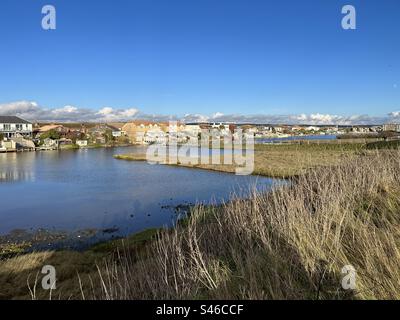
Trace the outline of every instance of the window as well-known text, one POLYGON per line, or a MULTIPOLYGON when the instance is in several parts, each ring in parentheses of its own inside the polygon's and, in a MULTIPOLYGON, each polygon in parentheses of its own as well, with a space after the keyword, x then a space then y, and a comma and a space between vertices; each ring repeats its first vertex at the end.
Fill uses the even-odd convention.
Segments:
POLYGON ((11 129, 11 125, 9 124, 4 124, 4 130, 6 131, 10 131, 11 129))

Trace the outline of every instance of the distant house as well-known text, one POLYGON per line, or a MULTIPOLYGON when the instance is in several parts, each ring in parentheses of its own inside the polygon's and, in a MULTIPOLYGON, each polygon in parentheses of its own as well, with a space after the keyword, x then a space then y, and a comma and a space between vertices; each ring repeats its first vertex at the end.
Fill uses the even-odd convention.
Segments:
POLYGON ((284 130, 284 128, 280 126, 274 126, 273 128, 273 132, 278 133, 282 133, 284 130))
POLYGON ((0 133, 4 135, 7 138, 12 138, 16 136, 31 137, 32 137, 32 124, 29 122, 18 117, 14 116, 0 116, 0 133))
POLYGON ((111 127, 105 124, 99 124, 87 130, 92 142, 99 144, 105 144, 107 141, 106 136, 114 130, 116 129, 111 127))
POLYGON ((62 138, 58 140, 59 146, 68 145, 72 145, 73 143, 74 142, 70 139, 64 138, 62 138))
POLYGON ((88 141, 86 140, 76 140, 76 144, 80 147, 84 147, 88 146, 88 141))
POLYGON ((391 131, 400 132, 400 124, 384 124, 383 127, 383 131, 391 131))
POLYGON ((245 125, 241 126, 241 128, 244 132, 249 134, 253 134, 257 133, 258 129, 255 126, 251 125, 245 125))
POLYGON ((44 133, 51 131, 54 131, 60 133, 64 133, 68 132, 68 128, 66 128, 62 125, 51 124, 49 125, 45 125, 38 128, 35 128, 34 132, 35 132, 37 136, 39 136, 44 133))
POLYGON ((304 129, 307 131, 312 131, 317 132, 315 131, 320 131, 320 128, 315 126, 309 126, 304 129))
POLYGON ((58 140, 56 140, 49 138, 47 138, 43 140, 42 148, 43 147, 45 149, 57 149, 58 145, 58 140))
POLYGON ((122 131, 118 130, 114 130, 113 132, 112 130, 112 136, 115 137, 121 137, 122 135, 122 131))
POLYGON ((112 131, 112 136, 115 137, 119 137, 124 136, 127 134, 122 130, 123 126, 127 123, 117 122, 113 122, 115 123, 107 123, 107 125, 112 131))
POLYGON ((197 136, 201 131, 202 130, 199 124, 186 124, 185 129, 185 131, 188 135, 193 136, 197 136))
POLYGON ((141 144, 146 143, 147 132, 151 131, 154 132, 158 131, 162 131, 166 132, 168 127, 168 123, 157 123, 150 121, 140 120, 136 120, 126 124, 122 127, 122 131, 124 131, 129 138, 132 143, 141 144))
POLYGON ((17 148, 16 142, 12 140, 5 140, 0 142, 0 151, 2 152, 11 151, 15 151, 17 148))
POLYGON ((109 131, 110 129, 111 131, 111 133, 113 137, 117 138, 122 136, 123 134, 122 130, 119 128, 109 125, 107 125, 109 131))
POLYGON ((304 130, 304 128, 300 126, 293 126, 292 128, 291 126, 291 131, 294 132, 298 132, 304 130))

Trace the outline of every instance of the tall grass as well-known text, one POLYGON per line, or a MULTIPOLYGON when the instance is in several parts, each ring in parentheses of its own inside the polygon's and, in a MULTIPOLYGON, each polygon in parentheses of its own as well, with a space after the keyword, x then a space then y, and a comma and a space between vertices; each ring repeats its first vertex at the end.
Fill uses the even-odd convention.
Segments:
POLYGON ((127 250, 119 252, 99 266, 100 284, 93 284, 100 290, 89 290, 92 294, 85 298, 106 299, 337 299, 400 299, 400 151, 385 152, 381 151, 373 154, 352 157, 336 166, 313 169, 306 174, 295 179, 290 185, 278 187, 274 191, 261 195, 255 194, 248 200, 234 200, 219 208, 197 207, 185 224, 174 229, 161 232, 145 254, 138 257, 127 250), (352 265, 356 271, 356 289, 348 291, 341 288, 342 268, 346 265, 352 265))

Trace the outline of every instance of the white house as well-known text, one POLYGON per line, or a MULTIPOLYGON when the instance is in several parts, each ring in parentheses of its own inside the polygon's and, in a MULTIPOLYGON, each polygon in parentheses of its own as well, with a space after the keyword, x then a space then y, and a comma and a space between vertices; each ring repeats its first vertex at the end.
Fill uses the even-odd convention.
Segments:
POLYGON ((43 140, 42 150, 43 149, 57 149, 58 147, 58 140, 53 139, 49 138, 47 138, 43 140))
POLYGON ((114 130, 113 132, 112 130, 112 136, 115 137, 121 137, 122 135, 122 131, 118 130, 114 130))
POLYGON ((309 126, 304 129, 307 131, 313 131, 317 132, 315 131, 320 131, 320 127, 313 126, 309 126))
POLYGON ((11 140, 7 140, 5 141, 0 141, 0 152, 13 151, 15 151, 17 149, 16 142, 15 142, 11 140))
POLYGON ((383 131, 391 131, 400 132, 400 124, 396 124, 395 123, 391 124, 384 124, 383 127, 383 131))
POLYGON ((86 140, 76 140, 76 144, 80 147, 87 147, 88 145, 88 141, 86 140))
POLYGON ((26 137, 32 137, 32 124, 29 122, 18 117, 14 116, 0 116, 0 133, 4 135, 7 138, 12 138, 18 135, 20 135, 26 137))

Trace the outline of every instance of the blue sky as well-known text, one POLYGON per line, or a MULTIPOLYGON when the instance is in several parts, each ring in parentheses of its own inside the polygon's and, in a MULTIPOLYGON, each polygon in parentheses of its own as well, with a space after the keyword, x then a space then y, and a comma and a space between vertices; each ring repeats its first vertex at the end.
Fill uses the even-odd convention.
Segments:
POLYGON ((400 110, 400 2, 396 0, 303 0, 280 1, 258 0, 104 0, 100 1, 56 0, 1 0, 0 8, 0 114, 12 111, 25 115, 32 111, 36 117, 52 111, 79 113, 83 109, 87 116, 102 109, 117 117, 114 113, 131 115, 135 109, 142 115, 216 115, 292 115, 307 114, 336 115, 342 119, 357 115, 380 117, 400 110), (47 4, 53 4, 57 11, 57 30, 45 31, 41 28, 41 7, 47 4), (341 7, 346 4, 353 4, 357 10, 357 30, 342 30, 341 25, 341 7))

